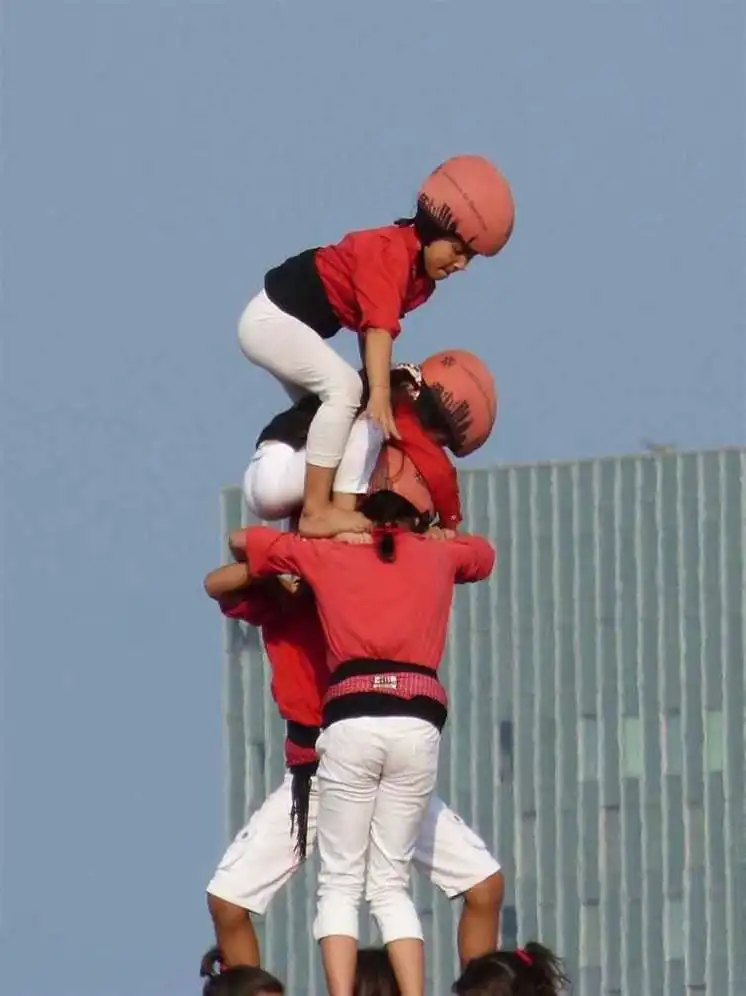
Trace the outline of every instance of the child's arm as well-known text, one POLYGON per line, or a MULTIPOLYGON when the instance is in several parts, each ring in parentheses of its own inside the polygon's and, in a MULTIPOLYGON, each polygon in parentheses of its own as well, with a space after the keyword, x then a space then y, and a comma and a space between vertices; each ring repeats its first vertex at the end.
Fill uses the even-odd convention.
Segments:
POLYGON ((242 528, 231 532, 228 538, 228 545, 231 553, 236 561, 246 561, 245 545, 246 541, 246 529, 242 528))
POLYGON ((366 410, 369 417, 381 428, 385 438, 400 438, 395 422, 391 406, 390 374, 393 342, 391 333, 382 329, 370 329, 365 332, 365 366, 369 387, 369 402, 366 410))
POLYGON ((261 526, 246 529, 245 553, 253 577, 257 579, 271 575, 290 573, 305 578, 305 569, 314 559, 314 552, 317 541, 303 539, 294 534, 284 532, 261 526))
POLYGON ((456 584, 478 582, 490 576, 495 564, 496 556, 494 548, 487 540, 480 536, 463 534, 447 542, 454 561, 455 575, 456 584))
POLYGON ((257 627, 264 625, 269 619, 274 618, 281 609, 276 596, 264 586, 254 584, 248 566, 245 562, 224 565, 212 571, 205 577, 204 588, 209 597, 217 602, 221 611, 225 617, 242 621, 257 627))
POLYGON ((212 599, 219 600, 225 596, 242 590, 248 587, 252 581, 251 574, 247 563, 243 562, 224 565, 208 573, 204 580, 204 587, 207 594, 212 599))

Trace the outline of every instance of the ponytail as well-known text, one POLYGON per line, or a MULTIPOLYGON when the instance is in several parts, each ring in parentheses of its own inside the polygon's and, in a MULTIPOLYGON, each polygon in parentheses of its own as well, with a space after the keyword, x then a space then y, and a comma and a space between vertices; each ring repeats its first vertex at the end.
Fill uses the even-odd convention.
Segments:
POLYGON ((419 512, 411 502, 391 490, 380 490, 364 498, 359 509, 374 525, 373 539, 378 555, 383 562, 392 563, 396 555, 396 528, 403 528, 415 533, 425 533, 432 523, 432 514, 419 512))
POLYGON ((393 525, 387 524, 374 528, 373 539, 376 546, 378 555, 381 560, 385 562, 390 563, 395 560, 395 537, 393 525))
POLYGON ((266 996, 284 996, 284 986, 277 978, 257 966, 238 966, 231 968, 224 968, 219 947, 215 946, 202 957, 200 968, 200 976, 206 979, 203 990, 203 996, 266 996))
POLYGON ((569 988, 571 982, 564 973, 563 961, 548 948, 537 942, 530 942, 522 949, 518 949, 515 953, 523 965, 523 972, 528 987, 524 987, 526 994, 532 993, 536 996, 559 996, 569 988))
POLYGON ((301 862, 306 860, 307 854, 308 825, 312 779, 316 772, 317 762, 298 765, 292 767, 291 810, 291 834, 295 835, 294 851, 301 862))
POLYGON ((530 942, 525 947, 512 950, 497 950, 474 959, 467 964, 463 972, 453 985, 452 992, 457 996, 560 996, 567 991, 570 983, 564 972, 562 961, 548 948, 536 942, 530 942))
POLYGON ((202 958, 200 964, 200 977, 209 979, 215 977, 219 974, 222 968, 222 956, 218 946, 212 946, 205 954, 202 958))

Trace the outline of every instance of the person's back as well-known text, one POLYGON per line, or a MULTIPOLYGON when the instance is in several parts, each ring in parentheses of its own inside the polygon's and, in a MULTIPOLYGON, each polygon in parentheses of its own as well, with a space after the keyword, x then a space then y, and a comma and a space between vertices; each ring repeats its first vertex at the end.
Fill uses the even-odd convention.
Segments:
POLYGON ((438 541, 401 529, 393 529, 391 537, 396 549, 392 562, 382 559, 374 536, 357 545, 330 540, 305 540, 271 530, 251 531, 252 569, 258 575, 267 570, 290 570, 299 572, 313 589, 330 653, 338 663, 358 657, 412 663, 436 669, 442 658, 455 583, 479 580, 488 575, 494 563, 494 551, 488 542, 480 537, 465 536, 438 541))
POLYGON ((492 570, 495 552, 487 541, 476 536, 437 540, 418 535, 428 529, 429 515, 394 490, 382 490, 366 498, 360 510, 378 526, 370 539, 348 544, 340 541, 306 540, 260 527, 246 532, 246 552, 253 574, 296 572, 313 587, 330 652, 331 683, 324 701, 321 734, 317 743, 319 800, 317 826, 320 866, 315 937, 320 941, 330 996, 352 996, 360 903, 367 870, 367 898, 389 954, 403 996, 421 996, 424 990, 424 962, 421 924, 408 891, 410 866, 422 819, 435 786, 440 737, 447 715, 447 698, 436 673, 443 653, 454 583, 484 580, 492 570))

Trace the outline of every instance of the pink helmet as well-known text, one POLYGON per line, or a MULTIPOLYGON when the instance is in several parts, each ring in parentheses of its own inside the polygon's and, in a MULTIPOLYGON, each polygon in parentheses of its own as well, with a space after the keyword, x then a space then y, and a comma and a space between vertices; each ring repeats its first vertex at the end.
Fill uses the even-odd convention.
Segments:
POLYGON ((462 457, 473 452, 483 445, 491 433, 497 415, 498 401, 496 387, 491 372, 483 362, 471 352, 457 349, 440 352, 427 358, 420 366, 421 377, 433 394, 450 429, 453 441, 450 447, 455 456, 462 457))
POLYGON ((384 444, 369 483, 368 493, 372 494, 383 490, 390 490, 409 501, 420 513, 434 513, 434 504, 425 481, 409 458, 394 446, 384 444))
POLYGON ((513 230, 515 210, 510 186, 500 172, 484 157, 472 155, 455 156, 444 162, 429 176, 420 189, 418 203, 442 228, 457 235, 478 255, 494 256, 505 246, 513 230))

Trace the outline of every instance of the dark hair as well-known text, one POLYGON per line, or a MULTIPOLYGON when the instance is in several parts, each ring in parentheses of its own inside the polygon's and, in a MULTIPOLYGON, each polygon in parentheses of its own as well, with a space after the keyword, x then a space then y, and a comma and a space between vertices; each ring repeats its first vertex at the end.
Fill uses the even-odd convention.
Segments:
POLYGON ((416 533, 425 533, 431 525, 432 517, 430 513, 421 513, 406 499, 391 490, 380 490, 364 497, 359 506, 359 511, 375 525, 374 536, 379 557, 386 562, 393 562, 395 558, 395 535, 393 530, 398 526, 416 533))
POLYGON ((423 428, 441 433, 445 438, 445 444, 454 451, 456 440, 451 422, 435 393, 427 384, 423 383, 417 398, 413 404, 419 421, 423 428))
POLYGON ((358 950, 353 996, 400 996, 400 991, 386 948, 367 948, 358 950))
MULTIPOLYGON (((279 441, 291 446, 294 450, 299 451, 306 445, 309 427, 321 403, 320 399, 314 395, 306 395, 292 406, 276 415, 261 432, 256 442, 257 447, 262 443, 268 441, 279 441)), ((418 386, 418 396, 412 403, 418 419, 424 428, 443 433, 446 437, 446 445, 453 449, 452 442, 454 438, 452 426, 443 406, 439 403, 436 395, 427 384, 423 383, 418 386)), ((390 377, 391 392, 402 390, 413 383, 411 374, 405 369, 392 369, 390 377)), ((363 388, 359 411, 363 411, 368 404, 369 392, 367 373, 363 368, 360 372, 363 388)))
POLYGON ((515 950, 497 950, 474 959, 468 963, 451 989, 455 996, 557 996, 568 991, 569 979, 565 976, 561 960, 548 948, 536 942, 530 942, 524 948, 515 950))
POLYGON ((414 216, 397 219, 394 223, 397 227, 413 227, 423 247, 439 239, 448 238, 455 238, 460 240, 453 224, 445 225, 438 223, 422 204, 418 203, 414 216))
POLYGON ((300 861, 305 861, 307 854, 308 828, 311 789, 313 776, 315 775, 318 765, 317 761, 293 766, 292 770, 291 793, 291 834, 295 834, 295 841, 294 850, 300 861))
POLYGON ((260 996, 260 994, 275 994, 275 996, 284 996, 284 986, 276 977, 256 966, 240 966, 221 970, 222 957, 219 947, 212 947, 201 959, 200 976, 207 979, 203 989, 203 996, 260 996))
MULTIPOLYGON (((405 368, 393 368, 390 373, 390 388, 392 393, 402 390, 409 386, 416 386, 411 373, 405 368)), ((359 412, 364 411, 370 399, 370 392, 367 371, 363 368, 359 372, 363 387, 359 412)))

